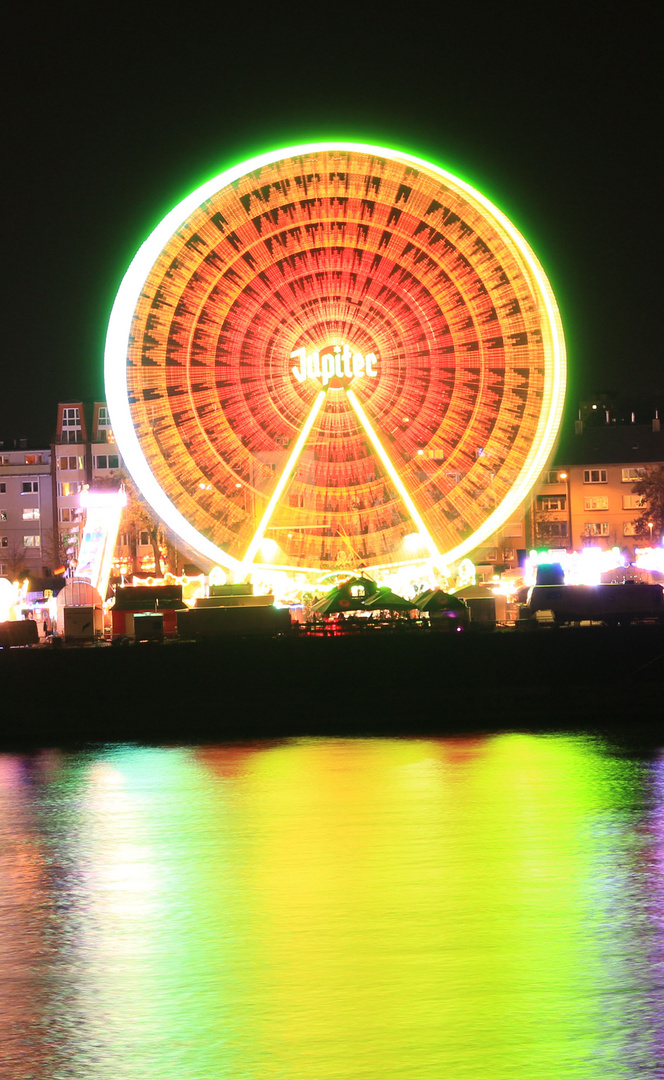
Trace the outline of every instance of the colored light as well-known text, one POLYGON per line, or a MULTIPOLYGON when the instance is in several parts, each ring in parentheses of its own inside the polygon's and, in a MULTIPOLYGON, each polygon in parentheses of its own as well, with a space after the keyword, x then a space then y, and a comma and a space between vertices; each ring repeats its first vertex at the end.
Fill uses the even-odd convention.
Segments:
POLYGON ((251 564, 261 543, 275 507, 290 477, 304 446, 325 398, 325 391, 320 391, 315 400, 310 412, 284 468, 257 529, 249 545, 242 564, 244 570, 251 564))
POLYGON ((199 187, 166 216, 137 253, 122 283, 110 318, 105 359, 107 395, 114 431, 130 473, 164 522, 209 560, 238 573, 253 561, 268 522, 283 532, 283 559, 294 568, 316 567, 337 557, 340 537, 353 558, 376 567, 399 562, 404 521, 402 505, 420 515, 429 548, 453 563, 492 535, 519 508, 551 454, 562 410, 565 382, 564 341, 553 294, 538 261, 515 227, 479 192, 444 169, 398 151, 362 144, 331 141, 273 151, 237 165, 199 187), (290 484, 283 449, 300 436, 316 390, 316 355, 335 363, 330 402, 316 449, 300 444, 306 478, 290 484), (397 492, 384 512, 380 478, 361 449, 365 425, 352 430, 334 402, 338 374, 375 433, 369 440, 397 492), (341 427, 347 448, 346 465, 334 454, 341 427), (297 185, 310 185, 314 198, 292 201, 297 185), (248 490, 243 506, 235 497, 239 484, 248 490))

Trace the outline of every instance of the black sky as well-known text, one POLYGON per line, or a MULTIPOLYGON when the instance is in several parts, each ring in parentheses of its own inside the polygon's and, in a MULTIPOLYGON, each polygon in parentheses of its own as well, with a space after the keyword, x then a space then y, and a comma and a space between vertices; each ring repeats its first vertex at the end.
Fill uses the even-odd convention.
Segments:
POLYGON ((162 7, 84 16, 79 5, 51 7, 52 19, 43 21, 44 7, 18 9, 9 25, 9 52, 5 55, 2 290, 4 303, 0 390, 0 439, 26 435, 33 444, 51 441, 57 401, 103 399, 102 355, 107 319, 119 281, 140 243, 167 210, 205 179, 258 151, 327 136, 395 146, 443 165, 480 188, 510 216, 534 247, 554 286, 563 316, 570 358, 570 409, 580 397, 604 390, 637 398, 664 389, 659 339, 661 198, 658 149, 661 141, 661 54, 653 6, 623 7, 621 20, 560 13, 530 16, 525 5, 507 4, 488 16, 483 5, 428 8, 420 4, 327 6, 316 16, 311 5, 248 7, 233 15, 224 5, 191 5, 176 18, 162 7))

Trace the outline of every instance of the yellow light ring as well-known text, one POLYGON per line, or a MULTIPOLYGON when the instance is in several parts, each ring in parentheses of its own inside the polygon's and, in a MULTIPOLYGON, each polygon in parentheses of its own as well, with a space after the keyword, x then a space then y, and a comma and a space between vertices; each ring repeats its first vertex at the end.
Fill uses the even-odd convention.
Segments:
MULTIPOLYGON (((226 171, 191 194, 169 213, 140 249, 123 280, 110 318, 105 361, 107 397, 115 434, 128 469, 161 518, 204 556, 233 570, 238 570, 242 561, 215 544, 194 527, 182 509, 191 503, 190 497, 177 505, 164 491, 154 475, 149 459, 156 456, 153 442, 148 454, 147 408, 144 413, 145 426, 138 437, 129 401, 126 362, 133 324, 144 286, 155 265, 165 270, 168 262, 164 254, 171 238, 203 204, 221 190, 268 165, 294 158, 304 159, 327 153, 371 155, 377 160, 397 161, 441 179, 450 189, 459 192, 477 213, 509 240, 512 261, 521 269, 543 310, 543 356, 546 369, 544 383, 545 399, 527 455, 520 465, 515 482, 495 510, 470 535, 444 553, 445 561, 454 561, 490 536, 520 505, 549 457, 556 434, 563 405, 565 376, 564 345, 560 320, 551 289, 535 256, 513 225, 480 193, 445 170, 404 153, 361 144, 341 143, 318 143, 267 153, 226 171)), ((211 445, 206 428, 198 423, 197 442, 211 445)), ((184 436, 177 429, 171 433, 174 445, 184 436)), ((170 482, 176 496, 180 475, 170 482)), ((477 517, 470 494, 464 500, 477 517)), ((190 472, 193 477, 200 464, 192 460, 190 472)))

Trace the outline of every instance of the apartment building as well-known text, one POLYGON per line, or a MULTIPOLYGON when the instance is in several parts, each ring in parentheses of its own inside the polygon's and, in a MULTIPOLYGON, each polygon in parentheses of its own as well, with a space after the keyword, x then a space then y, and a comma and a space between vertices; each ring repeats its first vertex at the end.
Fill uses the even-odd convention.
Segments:
POLYGON ((28 574, 34 577, 48 577, 57 564, 57 524, 55 516, 51 478, 51 449, 29 449, 21 440, 18 447, 8 448, 0 447, 0 575, 12 578, 28 574))
POLYGON ((664 463, 664 443, 659 420, 655 418, 650 425, 606 425, 589 427, 577 420, 574 432, 564 434, 552 465, 535 490, 529 511, 532 545, 577 550, 590 544, 606 549, 618 546, 626 555, 633 555, 635 547, 644 542, 636 536, 635 522, 641 514, 641 498, 633 492, 633 485, 650 469, 664 463))

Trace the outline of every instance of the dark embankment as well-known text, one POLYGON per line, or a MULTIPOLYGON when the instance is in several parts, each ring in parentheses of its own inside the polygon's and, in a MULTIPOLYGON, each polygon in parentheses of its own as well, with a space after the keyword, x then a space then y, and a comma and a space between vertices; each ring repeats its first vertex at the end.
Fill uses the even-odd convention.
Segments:
POLYGON ((177 644, 0 651, 0 743, 3 747, 130 741, 153 742, 231 740, 299 735, 438 734, 485 730, 607 729, 657 739, 664 716, 664 627, 640 626, 619 629, 589 628, 539 631, 527 634, 511 632, 331 638, 228 639, 212 644, 177 644))

